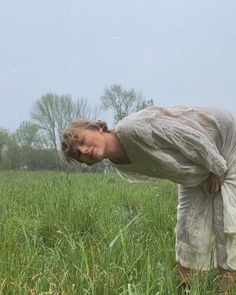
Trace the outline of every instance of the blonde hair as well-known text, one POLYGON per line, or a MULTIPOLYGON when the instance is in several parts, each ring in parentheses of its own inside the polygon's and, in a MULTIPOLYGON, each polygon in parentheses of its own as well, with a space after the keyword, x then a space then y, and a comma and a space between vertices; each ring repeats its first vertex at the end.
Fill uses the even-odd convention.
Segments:
POLYGON ((61 159, 70 164, 81 162, 79 159, 79 152, 75 147, 78 142, 79 134, 80 129, 99 130, 101 127, 104 132, 110 132, 110 130, 109 130, 106 122, 101 120, 95 121, 80 119, 79 119, 69 125, 64 131, 62 135, 61 142, 61 159))

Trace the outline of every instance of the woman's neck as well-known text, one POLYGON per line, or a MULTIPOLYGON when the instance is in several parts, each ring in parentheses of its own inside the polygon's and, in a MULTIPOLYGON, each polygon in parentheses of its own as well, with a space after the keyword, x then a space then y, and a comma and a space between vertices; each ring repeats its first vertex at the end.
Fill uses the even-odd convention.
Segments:
POLYGON ((108 157, 110 161, 116 164, 127 164, 131 163, 131 162, 128 156, 124 147, 121 143, 115 131, 113 129, 111 132, 107 133, 107 159, 108 157))

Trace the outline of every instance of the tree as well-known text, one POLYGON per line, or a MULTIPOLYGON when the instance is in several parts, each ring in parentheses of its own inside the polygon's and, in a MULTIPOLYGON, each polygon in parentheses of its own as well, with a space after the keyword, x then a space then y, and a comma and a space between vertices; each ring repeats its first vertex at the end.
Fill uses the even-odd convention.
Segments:
POLYGON ((151 104, 152 103, 153 105, 153 100, 144 100, 142 94, 137 92, 133 89, 127 90, 123 89, 121 85, 119 84, 113 84, 110 88, 105 88, 104 93, 101 97, 101 105, 104 110, 106 110, 110 109, 113 111, 114 115, 114 123, 118 123, 117 122, 131 113, 141 109, 151 104))
POLYGON ((2 128, 0 128, 0 167, 2 167, 3 155, 3 151, 5 146, 6 148, 8 141, 9 143, 9 135, 7 131, 8 130, 6 130, 2 128))
POLYGON ((21 151, 19 147, 15 133, 10 133, 6 130, 4 129, 0 129, 0 168, 5 169, 20 169, 22 165, 22 162, 21 151))
POLYGON ((57 133, 61 135, 62 130, 63 126, 63 120, 68 121, 72 118, 73 104, 70 96, 64 96, 60 97, 52 93, 48 93, 35 102, 32 109, 31 114, 32 119, 36 122, 40 129, 42 129, 45 133, 49 142, 54 150, 54 153, 58 169, 59 169, 59 159, 57 151, 57 133))
POLYGON ((21 168, 24 169, 34 170, 36 169, 38 165, 37 165, 39 158, 38 156, 40 151, 45 148, 46 148, 47 144, 44 137, 40 132, 40 130, 39 126, 29 121, 25 121, 20 124, 20 125, 15 134, 16 140, 21 152, 22 166, 21 168))
POLYGON ((23 147, 28 150, 31 149, 40 149, 44 146, 45 142, 45 139, 44 139, 42 134, 40 134, 40 129, 38 125, 33 123, 29 121, 23 121, 20 125, 18 129, 16 131, 16 137, 19 146, 23 147))
POLYGON ((150 100, 141 100, 141 101, 137 103, 136 110, 137 111, 138 111, 147 107, 153 106, 154 104, 153 99, 148 99, 150 100))
POLYGON ((74 120, 77 118, 94 120, 98 120, 100 118, 102 110, 101 106, 97 104, 94 104, 93 108, 89 105, 88 104, 88 100, 84 97, 82 97, 75 102, 75 115, 73 119, 74 120))
POLYGON ((2 152, 2 163, 1 167, 4 169, 21 169, 23 163, 22 158, 21 150, 17 142, 16 136, 15 133, 11 133, 13 134, 9 134, 8 137, 7 142, 2 152))

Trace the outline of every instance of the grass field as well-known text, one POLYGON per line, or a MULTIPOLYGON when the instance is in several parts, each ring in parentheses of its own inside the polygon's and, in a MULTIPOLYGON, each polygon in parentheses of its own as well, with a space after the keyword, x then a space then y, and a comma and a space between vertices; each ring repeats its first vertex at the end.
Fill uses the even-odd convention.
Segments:
MULTIPOLYGON (((176 220, 177 190, 176 185, 166 181, 132 184, 126 182, 114 174, 78 174, 52 173, 0 172, 0 294, 9 295, 19 294, 42 295, 50 294, 55 295, 92 294, 100 295, 133 294, 143 295, 154 294, 176 294, 176 273, 174 243, 175 243, 174 228, 176 220)), ((215 294, 217 284, 215 274, 210 272, 203 281, 193 280, 193 285, 190 294, 215 294)))

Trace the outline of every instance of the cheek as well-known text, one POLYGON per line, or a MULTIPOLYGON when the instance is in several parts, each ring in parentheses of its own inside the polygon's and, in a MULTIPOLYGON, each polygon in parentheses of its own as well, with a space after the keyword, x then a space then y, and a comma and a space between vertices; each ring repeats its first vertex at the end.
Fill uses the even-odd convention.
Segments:
POLYGON ((100 141, 99 150, 99 151, 102 155, 105 151, 105 143, 103 139, 100 141))
POLYGON ((104 148, 104 143, 103 139, 99 137, 99 139, 98 137, 96 141, 94 141, 94 146, 99 150, 103 150, 104 148))
POLYGON ((95 146, 94 153, 94 158, 98 159, 102 159, 104 155, 105 150, 104 149, 103 145, 97 145, 99 146, 95 146))

